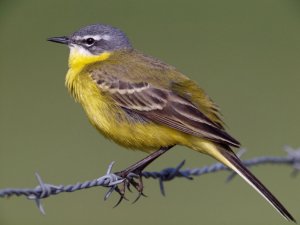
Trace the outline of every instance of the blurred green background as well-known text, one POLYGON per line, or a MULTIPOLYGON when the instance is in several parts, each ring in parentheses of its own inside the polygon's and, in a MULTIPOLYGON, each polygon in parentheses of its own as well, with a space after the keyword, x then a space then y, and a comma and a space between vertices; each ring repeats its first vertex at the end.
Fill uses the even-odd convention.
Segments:
MULTIPOLYGON (((300 113, 299 96, 300 72, 300 2, 295 0, 263 0, 241 1, 237 0, 195 1, 137 1, 104 1, 100 0, 86 1, 55 0, 41 1, 34 0, 22 1, 0 0, 0 7, 0 170, 0 188, 13 187, 34 187, 37 183, 33 173, 38 170, 45 182, 56 184, 68 184, 95 178, 103 175, 110 161, 116 161, 115 171, 120 170, 146 155, 139 152, 127 151, 102 137, 89 123, 80 106, 73 101, 64 86, 64 77, 67 70, 68 48, 45 41, 47 37, 69 34, 83 26, 95 23, 111 24, 125 31, 136 48, 176 66, 180 70, 198 82, 220 106, 229 130, 248 150, 244 158, 265 155, 284 155, 283 148, 286 144, 297 148, 300 144, 299 135, 300 113)), ((123 202, 118 208, 112 209, 118 197, 115 193, 107 202, 102 201, 106 189, 98 188, 56 196, 43 200, 47 216, 40 215, 34 203, 22 198, 0 199, 0 225, 29 224, 62 224, 66 225, 95 224, 162 224, 166 225, 185 224, 285 224, 283 220, 264 200, 238 177, 228 184, 224 183, 228 173, 222 172, 201 177, 191 181, 180 179, 166 183, 167 197, 162 197, 159 192, 158 183, 152 180, 145 181, 145 192, 149 197, 134 204, 123 202)), ((292 179, 290 175, 291 169, 285 166, 263 166, 252 169, 257 175, 287 207, 296 218, 300 220, 299 178, 292 179)), ((177 164, 185 158, 187 167, 198 167, 215 162, 209 158, 182 147, 177 147, 151 165, 148 170, 157 170, 177 164)), ((132 200, 136 197, 135 193, 127 196, 132 200)))

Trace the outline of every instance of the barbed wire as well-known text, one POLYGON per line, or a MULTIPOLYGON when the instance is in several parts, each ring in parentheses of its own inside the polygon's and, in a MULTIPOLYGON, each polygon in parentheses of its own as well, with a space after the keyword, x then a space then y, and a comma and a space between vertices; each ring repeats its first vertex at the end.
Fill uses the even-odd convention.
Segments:
MULTIPOLYGON (((112 172, 114 161, 109 166, 105 175, 93 180, 78 183, 69 185, 58 185, 48 184, 43 181, 38 173, 35 173, 39 185, 34 188, 12 188, 0 189, 0 197, 25 196, 30 200, 34 200, 39 210, 44 215, 45 211, 41 203, 41 199, 47 198, 51 196, 66 192, 73 192, 89 188, 102 186, 109 188, 108 192, 104 195, 104 201, 114 192, 119 184, 124 182, 124 178, 118 176, 112 172)), ((143 171, 142 176, 147 179, 151 178, 158 180, 161 193, 165 196, 164 182, 173 180, 175 178, 184 178, 192 180, 194 176, 198 176, 219 171, 230 170, 221 163, 217 163, 199 168, 188 169, 182 169, 185 163, 185 159, 175 167, 166 168, 158 172, 143 171)), ((292 175, 296 175, 300 170, 300 149, 293 149, 290 147, 284 147, 287 155, 282 157, 276 156, 264 156, 252 158, 253 159, 243 160, 243 164, 248 167, 265 164, 277 164, 288 165, 293 168, 292 175)), ((232 172, 231 173, 226 180, 229 181, 233 179, 236 173, 232 172)), ((240 156, 246 151, 242 149, 238 154, 240 156)))

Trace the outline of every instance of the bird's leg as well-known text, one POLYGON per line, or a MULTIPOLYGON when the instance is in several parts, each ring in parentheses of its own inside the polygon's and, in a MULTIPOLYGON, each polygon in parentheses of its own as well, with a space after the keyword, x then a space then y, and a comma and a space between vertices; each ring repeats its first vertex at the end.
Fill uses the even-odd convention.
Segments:
POLYGON ((152 153, 146 157, 141 160, 130 166, 124 170, 116 173, 118 175, 125 178, 124 175, 126 176, 131 173, 137 174, 137 175, 141 172, 152 162, 160 156, 169 150, 169 149, 174 146, 170 146, 166 147, 162 147, 158 150, 152 153))
POLYGON ((119 201, 116 206, 124 199, 125 191, 126 185, 128 189, 131 183, 131 185, 139 192, 139 194, 137 198, 134 202, 136 202, 142 195, 145 196, 143 192, 143 187, 144 189, 142 178, 142 171, 151 163, 160 156, 166 152, 171 148, 174 146, 169 146, 167 147, 162 147, 158 150, 152 153, 143 159, 130 166, 124 170, 116 173, 116 175, 117 175, 125 179, 123 185, 122 183, 122 187, 117 190, 121 197, 119 201), (134 177, 136 177, 137 181, 134 180, 134 177))

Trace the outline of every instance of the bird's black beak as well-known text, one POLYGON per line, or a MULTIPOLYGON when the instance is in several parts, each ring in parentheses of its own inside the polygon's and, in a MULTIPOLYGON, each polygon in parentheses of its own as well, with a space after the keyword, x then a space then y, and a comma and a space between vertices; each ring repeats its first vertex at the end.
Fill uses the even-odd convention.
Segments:
POLYGON ((63 44, 69 44, 70 40, 69 37, 65 36, 61 36, 63 37, 53 37, 46 39, 49 41, 58 43, 63 44))

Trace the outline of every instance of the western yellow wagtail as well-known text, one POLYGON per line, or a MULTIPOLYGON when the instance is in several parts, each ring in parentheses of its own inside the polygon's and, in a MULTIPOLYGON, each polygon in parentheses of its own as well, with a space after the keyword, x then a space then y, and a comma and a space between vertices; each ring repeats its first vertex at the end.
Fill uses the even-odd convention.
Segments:
MULTIPOLYGON (((125 178, 130 173, 140 174, 142 170, 154 160, 175 145, 181 145, 186 146, 196 151, 207 154, 226 165, 238 174, 269 202, 285 219, 296 222, 294 218, 267 188, 245 167, 230 147, 239 147, 240 143, 225 131, 218 108, 198 85, 173 67, 159 60, 144 54, 134 49, 125 34, 119 29, 106 25, 97 24, 84 27, 70 36, 54 37, 47 40, 68 45, 70 49, 69 68, 66 78, 66 86, 75 99, 82 105, 92 125, 106 137, 127 148, 140 150, 151 154, 118 174, 125 178)), ((137 181, 132 180, 128 181, 142 194, 143 186, 141 178, 137 181)), ((125 185, 123 190, 118 190, 124 198, 125 185)))

